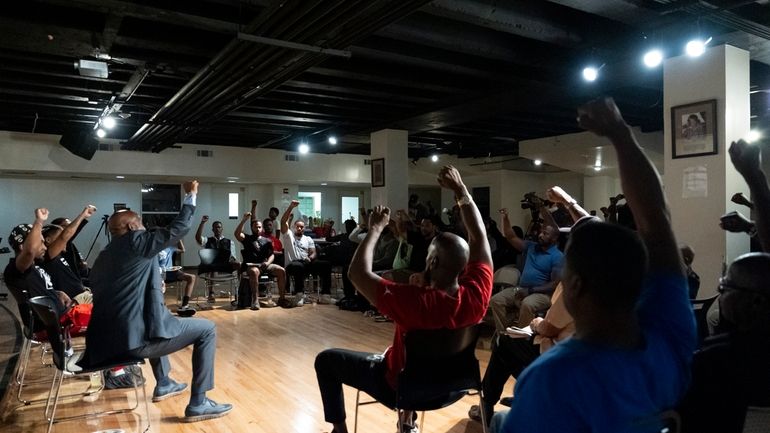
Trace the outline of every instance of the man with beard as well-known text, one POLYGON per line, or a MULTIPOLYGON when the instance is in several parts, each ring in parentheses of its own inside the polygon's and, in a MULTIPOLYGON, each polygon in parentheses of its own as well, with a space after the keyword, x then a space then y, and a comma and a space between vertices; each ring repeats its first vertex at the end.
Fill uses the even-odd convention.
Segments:
MULTIPOLYGON (((315 367, 323 403, 325 420, 333 425, 332 433, 347 433, 342 383, 362 390, 384 404, 393 406, 396 398, 397 376, 405 364, 404 336, 410 331, 422 329, 456 329, 478 324, 485 313, 492 287, 492 260, 481 215, 455 167, 447 166, 439 172, 438 183, 454 192, 468 236, 468 242, 451 233, 443 233, 435 237, 430 245, 423 272, 412 280, 417 284, 400 284, 382 278, 372 271, 375 244, 389 222, 390 209, 377 205, 369 220, 369 231, 353 257, 349 271, 349 277, 360 293, 365 297, 382 313, 392 318, 396 326, 393 344, 383 355, 340 349, 327 349, 316 356, 315 367)), ((401 413, 404 429, 399 433, 415 431, 411 412, 401 413)))
MULTIPOLYGON (((249 278, 251 293, 251 310, 259 310, 258 294, 259 290, 259 275, 268 273, 276 277, 279 293, 279 305, 286 304, 285 295, 286 274, 284 268, 274 263, 273 245, 270 239, 262 235, 263 224, 273 224, 269 217, 262 222, 252 219, 251 226, 252 235, 248 235, 243 232, 243 225, 252 217, 251 213, 246 213, 234 232, 234 237, 243 244, 243 267, 249 278)), ((272 300, 267 300, 267 306, 272 307, 276 305, 272 300)))
MULTIPOLYGON (((540 231, 537 242, 530 241, 519 238, 512 229, 509 219, 507 209, 501 209, 503 231, 506 238, 511 245, 525 256, 525 262, 518 286, 505 288, 493 296, 490 301, 490 309, 493 315, 497 332, 501 334, 505 333, 505 329, 513 323, 511 317, 518 309, 518 327, 528 326, 537 313, 550 307, 550 298, 558 282, 558 274, 561 268, 563 260, 563 254, 557 247, 559 235, 559 228, 550 224, 545 224, 540 231)), ((543 207, 540 212, 548 212, 543 207)))

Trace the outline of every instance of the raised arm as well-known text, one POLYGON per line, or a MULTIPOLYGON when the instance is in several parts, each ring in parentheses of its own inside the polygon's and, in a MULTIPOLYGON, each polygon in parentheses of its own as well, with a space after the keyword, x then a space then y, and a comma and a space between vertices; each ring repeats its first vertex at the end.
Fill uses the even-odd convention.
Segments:
POLYGON ((492 261, 489 243, 486 237, 486 231, 485 226, 478 209, 460 175, 458 170, 452 166, 444 166, 439 173, 438 181, 441 186, 453 191, 458 205, 468 238, 469 250, 469 261, 477 261, 488 264, 492 268, 492 261))
POLYGON ((209 218, 208 215, 203 215, 201 219, 201 221, 197 229, 195 237, 197 243, 201 246, 203 246, 205 242, 205 240, 203 236, 203 229, 205 225, 209 218))
MULTIPOLYGON (((254 223, 258 219, 257 217, 256 210, 258 201, 256 200, 251 200, 251 204, 250 215, 251 215, 250 219, 250 223, 254 223)), ((256 233, 251 233, 254 234, 256 233)))
POLYGON ((591 214, 579 205, 575 199, 571 197, 568 193, 558 186, 554 186, 547 190, 547 197, 550 201, 563 204, 568 210, 574 222, 585 216, 589 216, 591 214))
POLYGON ((684 274, 683 264, 671 226, 668 208, 657 171, 639 146, 630 128, 625 122, 613 100, 609 97, 590 102, 578 109, 580 126, 598 135, 609 137, 616 151, 622 187, 635 220, 639 234, 648 249, 650 269, 684 274))
POLYGON ((75 236, 81 226, 81 222, 92 216, 97 210, 95 206, 91 205, 87 205, 81 213, 65 228, 57 239, 48 246, 47 255, 50 258, 55 258, 65 250, 69 241, 75 236))
POLYGON ((292 201, 285 211, 281 218, 281 226, 280 230, 283 235, 289 231, 289 222, 292 216, 292 212, 299 204, 299 200, 292 200, 292 201))
POLYGON ((501 215, 501 224, 503 228, 503 234, 505 238, 516 250, 520 252, 524 251, 526 245, 525 244, 524 240, 518 237, 513 230, 509 219, 508 212, 507 208, 503 208, 498 211, 501 215))
POLYGON ((752 145, 740 139, 739 141, 731 143, 729 150, 731 160, 736 169, 744 178, 749 187, 756 217, 755 225, 761 246, 764 252, 770 252, 770 192, 765 174, 762 170, 760 162, 760 146, 756 145, 752 145))
POLYGON ((43 225, 48 218, 49 214, 48 209, 43 208, 39 208, 34 211, 35 219, 30 232, 25 239, 20 252, 15 259, 15 265, 18 271, 25 272, 34 264, 36 254, 41 248, 43 243, 42 230, 43 225))
POLYGON ((246 212, 239 223, 236 227, 234 232, 234 236, 238 241, 243 242, 246 237, 243 232, 243 228, 247 220, 251 222, 253 214, 250 212, 246 212))
POLYGON ((374 249, 376 243, 385 227, 387 226, 390 218, 390 210, 386 207, 377 205, 369 218, 369 230, 361 243, 355 252, 348 271, 348 276, 360 294, 366 298, 372 305, 376 306, 377 299, 377 288, 380 282, 381 278, 372 272, 374 249))
POLYGON ((194 180, 182 183, 185 194, 182 208, 166 229, 161 229, 150 232, 145 232, 144 236, 136 236, 134 239, 136 249, 140 251, 144 257, 152 257, 156 255, 165 248, 175 244, 185 236, 190 230, 196 205, 199 181, 194 180))
POLYGON ((184 244, 182 240, 180 239, 177 243, 177 248, 178 252, 182 253, 186 252, 184 244))

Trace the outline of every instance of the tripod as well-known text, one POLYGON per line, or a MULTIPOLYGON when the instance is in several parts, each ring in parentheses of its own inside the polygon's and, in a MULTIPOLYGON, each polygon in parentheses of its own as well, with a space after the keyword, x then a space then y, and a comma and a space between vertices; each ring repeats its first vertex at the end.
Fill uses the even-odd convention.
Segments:
POLYGON ((101 224, 91 244, 85 259, 87 261, 89 260, 91 252, 103 228, 108 244, 111 240, 110 234, 109 232, 107 223, 110 215, 103 215, 101 224))

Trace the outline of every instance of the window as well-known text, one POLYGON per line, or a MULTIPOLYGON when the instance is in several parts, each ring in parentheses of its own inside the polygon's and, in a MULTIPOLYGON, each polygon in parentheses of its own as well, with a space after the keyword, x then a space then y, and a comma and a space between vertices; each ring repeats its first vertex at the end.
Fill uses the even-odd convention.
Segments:
POLYGON ((142 184, 142 205, 141 203, 143 225, 149 229, 160 227, 166 227, 174 218, 180 210, 181 206, 181 187, 177 184, 142 184))
POLYGON ((228 193, 228 215, 230 219, 237 219, 239 215, 239 193, 228 193))
POLYGON ((323 195, 319 192, 298 192, 299 209, 302 215, 315 218, 321 218, 321 197, 323 195))
POLYGON ((343 227, 343 223, 347 220, 352 218, 353 220, 358 221, 359 203, 359 196, 342 196, 341 199, 341 210, 340 227, 343 227))

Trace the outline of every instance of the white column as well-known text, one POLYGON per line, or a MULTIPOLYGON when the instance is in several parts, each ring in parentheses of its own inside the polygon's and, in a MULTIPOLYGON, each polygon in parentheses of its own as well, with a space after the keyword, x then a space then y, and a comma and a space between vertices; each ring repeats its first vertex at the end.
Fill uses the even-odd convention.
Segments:
POLYGON ((664 65, 664 179, 666 194, 671 208, 673 228, 679 242, 689 244, 695 252, 694 270, 701 276, 700 298, 714 294, 723 264, 749 250, 749 239, 744 235, 731 234, 721 230, 718 225, 720 216, 729 211, 738 210, 747 215, 748 210, 732 203, 729 198, 738 191, 748 195, 747 186, 731 164, 727 150, 731 142, 747 135, 750 126, 749 73, 749 52, 730 46, 723 45, 707 49, 702 56, 695 58, 684 56, 668 59, 664 65), (716 99, 716 117, 717 154, 676 159, 672 158, 672 107, 704 101, 716 99))
POLYGON ((379 159, 384 159, 384 186, 371 187, 371 206, 386 205, 394 212, 398 209, 405 209, 408 204, 408 132, 404 130, 385 129, 371 133, 371 158, 373 162, 379 159))

